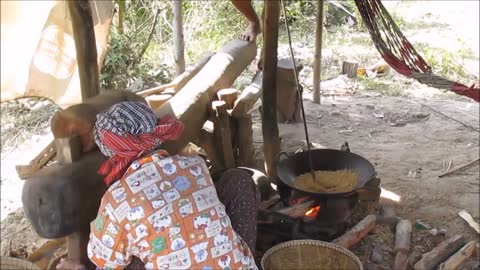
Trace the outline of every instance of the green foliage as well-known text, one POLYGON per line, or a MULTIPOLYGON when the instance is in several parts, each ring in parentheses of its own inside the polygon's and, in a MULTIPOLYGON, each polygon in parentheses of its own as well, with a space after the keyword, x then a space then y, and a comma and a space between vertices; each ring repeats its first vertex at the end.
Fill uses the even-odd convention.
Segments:
MULTIPOLYGON (((146 1, 127 1, 124 19, 124 33, 120 34, 118 28, 118 18, 115 18, 110 33, 109 47, 100 76, 101 88, 106 90, 117 89, 124 89, 137 79, 141 78, 146 83, 157 81, 162 82, 168 81, 170 74, 163 72, 151 72, 158 69, 163 66, 154 59, 148 59, 144 60, 141 54, 148 41, 149 37, 157 10, 161 8, 167 10, 165 7, 166 2, 151 2, 146 1), (158 5, 158 3, 164 6, 158 5)), ((122 1, 117 1, 120 5, 122 1)))

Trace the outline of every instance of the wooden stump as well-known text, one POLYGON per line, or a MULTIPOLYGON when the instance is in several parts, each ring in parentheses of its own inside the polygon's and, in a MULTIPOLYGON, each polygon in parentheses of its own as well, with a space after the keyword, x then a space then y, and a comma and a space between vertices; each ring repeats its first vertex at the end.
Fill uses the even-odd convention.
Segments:
POLYGON ((238 96, 238 90, 233 88, 226 88, 228 89, 223 89, 217 92, 217 95, 218 99, 225 102, 228 110, 232 109, 234 106, 234 104, 238 96))
MULTIPOLYGON (((276 99, 277 103, 277 116, 278 122, 298 122, 302 121, 301 114, 300 100, 298 95, 295 78, 294 67, 293 61, 290 59, 279 59, 277 69, 277 95, 276 99)), ((297 74, 303 69, 303 66, 297 63, 296 62, 297 74)))
POLYGON ((342 74, 348 74, 346 75, 350 78, 353 78, 357 76, 358 64, 357 62, 353 62, 345 61, 342 65, 342 74))

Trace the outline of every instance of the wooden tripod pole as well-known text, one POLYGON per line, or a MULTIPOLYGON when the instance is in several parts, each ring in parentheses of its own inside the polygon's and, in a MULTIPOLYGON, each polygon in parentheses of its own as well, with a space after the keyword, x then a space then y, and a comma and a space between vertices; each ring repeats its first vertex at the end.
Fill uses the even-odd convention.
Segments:
POLYGON ((322 48, 323 22, 324 0, 317 0, 316 26, 315 45, 314 65, 313 78, 313 102, 319 104, 320 104, 321 100, 320 84, 321 78, 321 63, 322 53, 321 55, 322 48))

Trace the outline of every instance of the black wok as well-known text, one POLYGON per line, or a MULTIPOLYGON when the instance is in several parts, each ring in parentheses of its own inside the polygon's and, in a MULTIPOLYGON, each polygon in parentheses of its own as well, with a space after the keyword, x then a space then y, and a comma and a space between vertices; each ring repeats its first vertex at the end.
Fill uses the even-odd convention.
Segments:
POLYGON ((326 193, 314 192, 297 188, 294 184, 295 178, 310 171, 307 151, 305 151, 293 154, 282 152, 279 156, 276 168, 277 172, 277 176, 282 183, 295 190, 303 193, 317 197, 330 197, 334 196, 345 197, 357 192, 359 189, 363 188, 365 184, 377 175, 373 166, 369 161, 362 157, 353 153, 332 149, 315 149, 311 150, 313 167, 314 170, 334 171, 347 169, 355 171, 359 174, 359 182, 353 190, 348 192, 326 193), (282 154, 288 157, 282 158, 282 154))

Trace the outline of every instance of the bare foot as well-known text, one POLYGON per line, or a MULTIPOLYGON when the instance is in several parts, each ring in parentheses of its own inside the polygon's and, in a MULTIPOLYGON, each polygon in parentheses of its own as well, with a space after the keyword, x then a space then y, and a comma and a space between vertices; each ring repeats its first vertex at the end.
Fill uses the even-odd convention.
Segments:
POLYGON ((245 31, 241 33, 240 37, 241 39, 246 41, 253 42, 256 40, 257 35, 261 32, 260 28, 260 24, 257 22, 249 22, 249 23, 246 30, 245 31))

